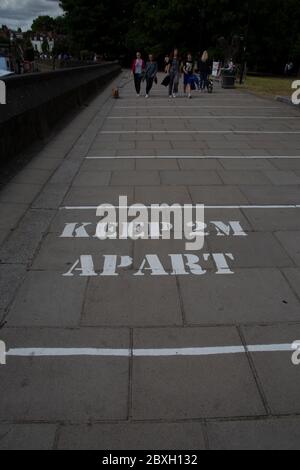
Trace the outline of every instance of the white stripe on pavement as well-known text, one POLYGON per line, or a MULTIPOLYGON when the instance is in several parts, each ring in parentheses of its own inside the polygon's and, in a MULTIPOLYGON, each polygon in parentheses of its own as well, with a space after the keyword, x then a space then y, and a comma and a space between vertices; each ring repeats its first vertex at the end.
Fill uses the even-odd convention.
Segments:
POLYGON ((235 354, 244 354, 248 352, 258 353, 269 352, 285 352, 297 350, 297 347, 292 344, 268 344, 266 345, 232 346, 209 347, 175 348, 132 349, 119 349, 75 348, 21 348, 11 349, 6 352, 6 356, 13 357, 68 357, 72 356, 115 357, 163 357, 186 356, 209 356, 235 354))
POLYGON ((300 116, 243 116, 245 115, 237 116, 227 116, 221 115, 223 116, 201 115, 186 115, 188 116, 181 115, 177 116, 171 115, 173 116, 110 116, 106 118, 109 120, 128 120, 151 119, 229 119, 245 119, 268 120, 289 120, 300 119, 300 116))
MULTIPOLYGON (((264 209, 274 209, 272 210, 279 209, 300 209, 300 205, 295 204, 285 205, 210 205, 201 204, 206 209, 264 209)), ((60 207, 60 210, 97 210, 100 204, 97 206, 66 206, 60 207)), ((196 205, 191 205, 187 204, 185 205, 176 205, 178 209, 187 208, 196 208, 196 205)), ((141 206, 135 205, 135 209, 142 209, 144 208, 151 209, 151 205, 147 205, 141 206)), ((111 204, 116 209, 127 209, 132 206, 120 206, 111 204)))
POLYGON ((254 106, 250 106, 228 105, 215 105, 189 106, 176 106, 178 105, 170 106, 150 106, 146 105, 148 106, 116 106, 113 108, 114 110, 121 109, 144 109, 142 110, 149 109, 168 109, 172 108, 179 109, 211 109, 215 108, 222 109, 245 109, 250 110, 248 109, 277 110, 282 110, 282 108, 280 107, 276 107, 254 106))
POLYGON ((300 131, 259 131, 255 130, 251 131, 243 130, 239 131, 235 130, 219 130, 215 131, 209 130, 164 130, 135 130, 131 131, 127 130, 119 130, 115 131, 111 130, 109 131, 101 131, 100 134, 106 134, 104 135, 111 134, 113 135, 118 134, 234 134, 238 135, 242 134, 245 135, 249 134, 253 135, 254 134, 277 135, 299 135, 300 131))
POLYGON ((221 156, 209 155, 187 156, 189 155, 175 156, 170 155, 164 156, 163 155, 157 156, 146 156, 141 155, 137 156, 88 156, 84 158, 90 160, 113 159, 111 160, 118 159, 245 159, 243 160, 252 159, 299 159, 300 155, 298 156, 292 155, 294 156, 278 156, 274 155, 266 156, 252 156, 254 155, 249 156, 243 155, 245 156, 233 156, 227 155, 221 156))

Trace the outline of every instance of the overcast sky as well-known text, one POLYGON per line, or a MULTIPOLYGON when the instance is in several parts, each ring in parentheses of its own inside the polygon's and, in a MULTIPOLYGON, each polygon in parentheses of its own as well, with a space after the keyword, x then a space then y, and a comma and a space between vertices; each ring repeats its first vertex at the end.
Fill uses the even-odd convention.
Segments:
POLYGON ((24 30, 30 29, 33 19, 40 15, 44 15, 57 16, 63 12, 60 9, 58 0, 0 0, 0 25, 4 24, 11 28, 16 29, 20 27, 24 30))

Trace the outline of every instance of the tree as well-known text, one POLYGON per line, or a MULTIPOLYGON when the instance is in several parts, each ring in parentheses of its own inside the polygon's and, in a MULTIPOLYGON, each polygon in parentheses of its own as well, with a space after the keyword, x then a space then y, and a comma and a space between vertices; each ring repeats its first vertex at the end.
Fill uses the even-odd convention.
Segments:
POLYGON ((61 0, 60 5, 64 9, 66 19, 67 29, 72 38, 73 42, 77 45, 78 50, 93 50, 100 53, 117 54, 123 53, 125 49, 124 39, 128 31, 130 18, 135 0, 119 0, 117 5, 110 0, 61 0))
POLYGON ((38 33, 42 33, 53 32, 54 30, 55 25, 55 21, 52 17, 48 16, 38 16, 33 22, 31 27, 32 31, 38 33))
POLYGON ((144 53, 150 51, 158 55, 164 54, 177 45, 183 55, 190 50, 194 53, 208 49, 212 50, 216 59, 224 57, 230 52, 220 48, 219 38, 224 38, 223 44, 229 45, 239 61, 246 56, 251 69, 266 72, 282 72, 283 66, 291 55, 297 42, 300 29, 300 0, 134 0, 120 0, 116 3, 109 0, 61 0, 60 4, 65 12, 65 27, 73 43, 79 51, 84 49, 112 55, 133 55, 138 48, 144 53))

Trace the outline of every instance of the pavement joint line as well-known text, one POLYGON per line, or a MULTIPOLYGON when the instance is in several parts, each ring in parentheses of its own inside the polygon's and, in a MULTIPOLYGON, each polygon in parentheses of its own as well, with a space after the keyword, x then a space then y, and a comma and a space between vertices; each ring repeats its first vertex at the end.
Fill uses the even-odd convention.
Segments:
POLYGON ((171 155, 166 156, 160 155, 162 156, 144 156, 88 156, 84 158, 89 160, 124 159, 181 159, 241 159, 245 160, 250 159, 248 160, 263 159, 299 159, 300 155, 298 156, 278 156, 274 155, 268 156, 226 156, 227 155, 221 156, 208 155, 190 156, 169 156, 171 155))
POLYGON ((210 356, 223 355, 252 353, 275 352, 288 352, 297 350, 297 346, 293 344, 283 343, 279 344, 250 345, 246 346, 229 346, 207 347, 175 348, 132 349, 128 348, 121 349, 105 348, 20 348, 10 349, 6 352, 6 356, 11 357, 69 357, 73 356, 112 357, 163 357, 186 356, 210 356))
MULTIPOLYGON (((205 209, 264 209, 272 210, 281 209, 300 209, 300 204, 280 205, 204 205, 205 209)), ((101 204, 97 206, 64 206, 60 207, 60 210, 96 210, 101 204)), ((146 205, 140 206, 135 204, 133 208, 140 209, 150 209, 154 206, 160 206, 157 203, 152 205, 146 205)), ((192 205, 188 204, 184 205, 180 205, 176 204, 178 209, 187 208, 197 208, 198 206, 204 204, 192 205)), ((121 206, 110 204, 109 205, 116 209, 128 209, 133 206, 121 206)), ((104 205, 109 203, 103 203, 104 205)))

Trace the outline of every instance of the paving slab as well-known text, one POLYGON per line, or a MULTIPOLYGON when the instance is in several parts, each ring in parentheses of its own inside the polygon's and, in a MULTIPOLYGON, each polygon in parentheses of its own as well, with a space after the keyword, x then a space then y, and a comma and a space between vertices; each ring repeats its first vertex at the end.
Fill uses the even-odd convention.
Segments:
POLYGON ((49 450, 53 449, 57 427, 55 424, 0 424, 0 450, 49 450))
POLYGON ((294 341, 299 341, 300 335, 300 325, 286 325, 262 326, 247 326, 243 327, 244 336, 247 344, 255 345, 256 344, 291 344, 291 351, 283 352, 255 353, 251 353, 253 363, 267 401, 268 406, 272 414, 277 415, 288 415, 299 414, 300 407, 298 398, 300 382, 299 366, 292 364, 292 345, 294 341))
POLYGON ((1 229, 0 227, 0 245, 2 245, 11 233, 11 230, 9 229, 1 229))
POLYGON ((27 164, 26 169, 31 169, 50 170, 54 170, 58 167, 62 160, 58 159, 54 159, 39 157, 35 157, 34 159, 27 164))
MULTIPOLYGON (((237 416, 254 416, 264 414, 264 409, 253 377, 247 360, 244 355, 228 355, 217 357, 186 357, 134 358, 133 362, 132 391, 132 416, 135 420, 156 419, 192 419, 214 417, 237 416)), ((241 345, 237 331, 233 328, 181 328, 179 329, 139 329, 134 331, 134 347, 146 349, 152 348, 205 347, 223 345, 241 345)))
POLYGON ((226 237, 210 236, 208 242, 211 251, 218 253, 232 253, 234 257, 234 261, 232 261, 232 265, 234 268, 241 267, 290 267, 294 265, 294 262, 272 233, 264 232, 250 232, 247 237, 226 237))
POLYGON ((48 270, 57 271, 62 274, 66 274, 80 257, 82 255, 89 255, 93 256, 94 265, 97 272, 103 263, 103 254, 116 255, 132 256, 133 252, 133 242, 130 240, 103 240, 95 239, 58 238, 57 234, 50 233, 45 238, 35 258, 32 266, 34 270, 48 270))
POLYGON ((284 209, 256 209, 250 208, 252 209, 243 209, 243 213, 246 216, 252 227, 256 231, 265 231, 269 232, 282 231, 291 231, 300 230, 300 210, 292 208, 284 209))
POLYGON ((222 166, 226 171, 233 170, 233 171, 240 170, 244 170, 242 171, 248 170, 252 171, 259 170, 274 170, 274 167, 271 162, 266 159, 256 159, 243 158, 239 159, 224 159, 220 162, 222 166))
POLYGON ((300 176, 298 176, 295 172, 291 171, 279 171, 273 170, 275 171, 266 171, 265 173, 267 177, 271 180, 273 184, 278 185, 300 185, 300 176))
POLYGON ((9 264, 0 264, 0 289, 1 293, 0 300, 0 309, 6 309, 13 299, 17 291, 25 276, 26 269, 24 265, 16 264, 17 265, 9 264))
POLYGON ((74 161, 70 160, 65 160, 59 167, 55 172, 52 177, 50 181, 50 184, 62 184, 67 185, 71 183, 79 169, 81 162, 74 161))
POLYGON ((27 210, 29 206, 25 204, 20 204, 0 203, 0 229, 14 229, 17 225, 20 220, 27 210))
POLYGON ((202 424, 196 422, 190 423, 185 422, 177 423, 142 423, 95 424, 90 426, 63 426, 60 431, 58 449, 67 450, 71 449, 96 450, 127 450, 131 449, 140 450, 205 450, 205 442, 202 424))
POLYGON ((285 232, 277 232, 276 235, 277 238, 280 242, 286 251, 290 256, 293 260, 296 265, 300 267, 300 231, 287 231, 285 232))
POLYGON ((24 217, 18 227, 1 247, 0 252, 0 263, 18 263, 27 264, 31 262, 38 247, 43 237, 47 230, 54 215, 53 211, 43 210, 29 210, 24 217))
POLYGON ((179 170, 179 166, 177 160, 175 159, 165 159, 161 158, 157 159, 150 159, 146 158, 148 159, 137 159, 136 162, 136 168, 138 171, 143 170, 179 170))
POLYGON ((214 186, 216 187, 208 186, 190 186, 189 188, 192 200, 194 204, 221 205, 233 205, 248 204, 248 200, 239 188, 235 186, 214 186))
POLYGON ((180 291, 183 303, 184 318, 188 324, 203 325, 270 323, 300 320, 299 301, 278 269, 236 269, 234 276, 216 277, 212 274, 200 279, 193 278, 189 279, 183 276, 179 278, 180 291))
POLYGON ((211 184, 212 185, 221 185, 222 181, 216 172, 207 170, 199 171, 200 170, 188 171, 183 170, 181 171, 160 171, 163 186, 164 185, 193 185, 197 186, 202 184, 205 185, 211 184))
POLYGON ((48 183, 43 189, 39 195, 34 201, 31 206, 34 209, 58 209, 61 204, 68 190, 68 186, 64 184, 52 184, 48 183))
POLYGON ((24 282, 19 290, 11 307, 7 319, 7 326, 26 327, 74 327, 79 326, 82 312, 84 297, 87 282, 87 278, 79 278, 73 279, 62 277, 60 273, 43 271, 31 271, 26 274, 24 282))
POLYGON ((120 170, 135 170, 135 163, 134 159, 106 159, 89 159, 85 160, 81 168, 82 171, 102 171, 109 170, 107 171, 120 170))
POLYGON ((140 187, 138 185, 135 189, 135 203, 152 204, 168 204, 173 205, 174 203, 181 204, 191 204, 192 202, 188 189, 183 186, 170 187, 162 186, 144 186, 140 187))
POLYGON ((290 285, 298 297, 299 299, 300 297, 300 269, 298 268, 286 268, 288 269, 284 269, 283 272, 290 285))
POLYGON ((78 206, 91 205, 96 207, 101 204, 110 203, 108 204, 119 205, 119 196, 127 196, 129 204, 133 202, 134 196, 133 188, 129 186, 118 186, 114 188, 110 187, 100 187, 78 188, 72 188, 68 191, 64 200, 63 201, 63 205, 68 206, 78 206))
POLYGON ((93 325, 104 326, 170 326, 183 324, 179 295, 175 277, 155 278, 147 277, 146 279, 134 276, 134 272, 130 272, 121 274, 117 279, 111 278, 93 279, 89 282, 81 325, 93 325))
MULTIPOLYGON (((280 170, 300 170, 300 158, 285 158, 283 159, 275 159, 273 163, 276 168, 280 170)), ((300 152, 298 151, 299 152, 295 152, 298 156, 300 152)))
POLYGON ((104 186, 108 186, 111 178, 111 172, 107 171, 96 172, 94 171, 81 171, 76 177, 73 181, 72 186, 77 187, 104 186))
POLYGON ((4 202, 5 203, 30 204, 42 189, 42 185, 34 184, 20 184, 12 183, 1 190, 0 197, 0 203, 4 202))
POLYGON ((150 170, 148 171, 114 171, 112 175, 111 186, 120 186, 124 185, 133 186, 147 186, 145 185, 151 186, 160 185, 160 179, 158 171, 150 170))
POLYGON ((220 170, 223 168, 221 164, 221 162, 216 159, 212 158, 206 159, 198 159, 196 158, 192 159, 186 158, 182 158, 184 159, 178 159, 178 161, 180 169, 185 170, 220 170))
POLYGON ((274 185, 265 187, 259 186, 240 186, 240 189, 245 196, 251 204, 273 204, 277 205, 288 204, 300 204, 300 186, 295 185, 285 186, 275 186, 274 185))
POLYGON ((240 421, 230 421, 207 423, 207 432, 209 444, 209 449, 214 450, 299 450, 300 446, 300 422, 299 418, 275 418, 271 419, 240 421))
POLYGON ((167 273, 173 272, 174 270, 171 260, 170 254, 191 254, 199 258, 199 264, 203 271, 214 268, 214 263, 211 257, 204 260, 203 253, 210 253, 206 239, 205 244, 201 251, 198 250, 186 252, 186 240, 184 239, 180 240, 176 239, 172 236, 170 240, 138 240, 134 242, 134 268, 138 270, 142 268, 145 275, 153 274, 147 263, 143 266, 146 255, 155 255, 158 259, 162 266, 161 270, 163 270, 167 273))
POLYGON ((256 170, 232 170, 230 171, 218 171, 218 175, 219 175, 224 184, 235 185, 254 185, 252 184, 261 185, 270 185, 271 181, 260 171, 256 170))
POLYGON ((27 169, 27 168, 18 173, 18 175, 13 178, 12 182, 16 184, 32 184, 43 185, 49 178, 51 176, 52 170, 38 169, 27 169))
MULTIPOLYGON (((54 359, 50 357, 23 358, 8 357, 6 366, 0 368, 0 391, 1 395, 0 410, 1 419, 7 421, 33 421, 54 422, 61 421, 88 422, 92 420, 125 420, 128 415, 128 390, 129 370, 128 357, 62 357, 54 359)), ((110 330, 90 329, 71 330, 51 329, 17 329, 5 328, 0 335, 6 343, 8 349, 29 347, 76 348, 129 348, 129 335, 127 331, 119 329, 110 330)))

